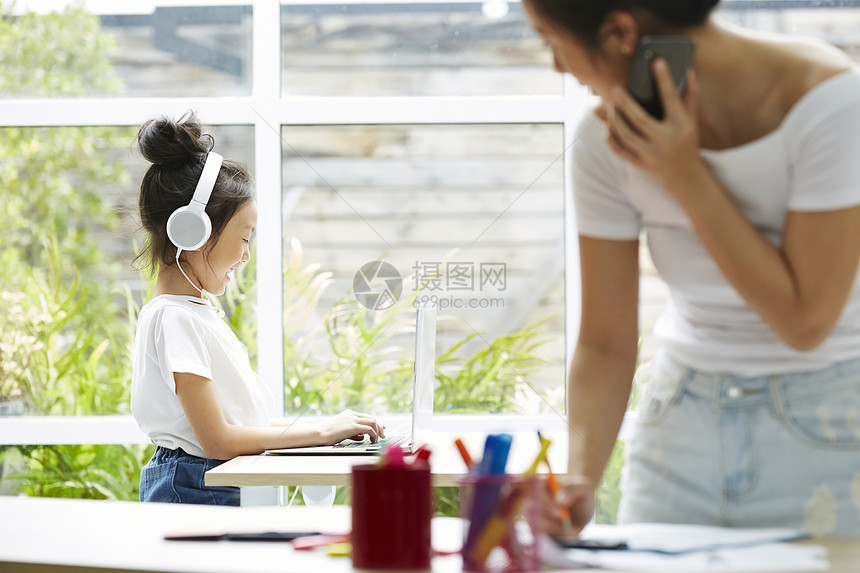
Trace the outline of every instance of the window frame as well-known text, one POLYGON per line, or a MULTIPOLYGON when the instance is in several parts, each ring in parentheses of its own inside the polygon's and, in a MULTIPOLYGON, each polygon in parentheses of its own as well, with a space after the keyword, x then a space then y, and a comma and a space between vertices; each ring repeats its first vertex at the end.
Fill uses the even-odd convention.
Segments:
MULTIPOLYGON (((256 252, 257 307, 267 310, 258 314, 258 373, 273 395, 272 417, 284 416, 283 297, 283 232, 281 214, 283 143, 281 137, 282 126, 302 125, 493 124, 563 124, 564 140, 570 142, 589 98, 588 92, 569 76, 563 78, 563 94, 539 96, 399 97, 334 97, 290 96, 281 94, 281 4, 267 0, 246 0, 252 11, 251 54, 276 53, 278 58, 252 57, 251 95, 244 97, 166 98, 155 97, 109 98, 38 98, 0 99, 0 127, 67 126, 135 126, 158 114, 179 115, 193 107, 208 125, 246 125, 254 127, 255 175, 259 207, 257 244, 272 245, 256 252)), ((115 444, 150 443, 131 416, 45 417, 33 416, 0 419, 0 445, 41 444, 115 444)), ((570 204, 571 178, 565 167, 565 197, 566 367, 569 362, 579 318, 578 262, 574 224, 570 204)), ((446 424, 466 430, 504 423, 519 427, 552 429, 566 426, 561 416, 486 415, 446 416, 446 424)), ((94 13, 112 13, 112 5, 90 2, 86 5, 94 13)), ((181 0, 175 4, 189 6, 219 5, 221 1, 181 0)), ((316 2, 282 2, 286 4, 345 3, 323 0, 316 2)), ((569 164, 570 144, 565 146, 565 165, 569 164)), ((173 2, 161 0, 158 5, 169 5, 173 2)))
MULTIPOLYGON (((124 98, 42 98, 0 99, 0 127, 67 126, 134 126, 158 114, 178 115, 194 107, 209 125, 250 125, 254 129, 255 168, 260 216, 257 233, 258 243, 273 246, 257 250, 257 307, 267 309, 258 315, 258 372, 275 398, 271 415, 280 417, 284 411, 283 300, 281 284, 283 273, 283 232, 281 214, 282 125, 467 124, 563 124, 564 146, 565 296, 566 372, 570 364, 580 318, 579 265, 575 222, 573 214, 570 155, 576 127, 590 102, 590 94, 569 75, 563 77, 563 94, 539 96, 401 97, 336 97, 284 96, 281 92, 281 4, 361 4, 363 0, 282 0, 159 0, 158 5, 204 6, 241 4, 252 9, 252 83, 249 97, 174 98, 142 97, 124 98), (279 54, 274 58, 255 57, 267 53, 279 54)), ((40 417, 0 418, 0 445, 39 444, 117 444, 150 443, 131 416, 40 417)), ((445 415, 445 427, 464 430, 497 427, 500 423, 518 428, 563 428, 567 422, 560 416, 486 415, 445 415)), ((723 0, 722 10, 760 10, 860 8, 860 0, 723 0)), ((94 13, 113 14, 120 10, 109 1, 89 0, 85 5, 94 13)), ((636 412, 628 412, 619 439, 627 437, 636 412)), ((418 0, 422 3, 474 3, 474 0, 418 0)), ((25 0, 15 6, 16 13, 36 7, 25 0)), ((377 3, 398 2, 402 0, 373 0, 377 3)))

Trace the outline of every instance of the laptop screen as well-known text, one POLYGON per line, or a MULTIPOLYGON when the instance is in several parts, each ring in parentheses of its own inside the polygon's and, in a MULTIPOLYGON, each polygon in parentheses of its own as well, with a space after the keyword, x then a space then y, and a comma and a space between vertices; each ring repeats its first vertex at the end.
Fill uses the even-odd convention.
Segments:
POLYGON ((429 442, 432 430, 433 402, 435 379, 436 318, 436 306, 418 306, 416 325, 414 373, 415 378, 413 386, 412 444, 412 451, 429 442))

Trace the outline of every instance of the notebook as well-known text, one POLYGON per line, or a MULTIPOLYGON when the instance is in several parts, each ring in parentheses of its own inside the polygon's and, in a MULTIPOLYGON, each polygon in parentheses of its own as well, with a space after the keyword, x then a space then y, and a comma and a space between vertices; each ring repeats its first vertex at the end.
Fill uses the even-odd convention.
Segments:
POLYGON ((336 445, 266 450, 264 453, 270 455, 374 455, 380 453, 385 444, 398 444, 409 452, 413 452, 429 441, 429 436, 432 430, 433 398, 435 375, 436 317, 436 307, 428 305, 418 307, 416 313, 415 357, 414 366, 412 412, 410 431, 386 436, 377 443, 344 441, 336 445))

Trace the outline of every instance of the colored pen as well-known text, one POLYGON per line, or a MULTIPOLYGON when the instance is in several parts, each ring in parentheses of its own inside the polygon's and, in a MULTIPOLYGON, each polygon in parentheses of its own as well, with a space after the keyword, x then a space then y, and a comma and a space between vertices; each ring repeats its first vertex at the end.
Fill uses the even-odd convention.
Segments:
MULTIPOLYGON (((486 525, 469 551, 469 557, 472 562, 483 563, 493 548, 501 542, 513 523, 527 494, 527 488, 521 486, 513 489, 499 505, 495 513, 491 516, 486 525)), ((546 452, 551 442, 546 439, 541 439, 541 448, 534 461, 523 474, 523 476, 534 476, 540 463, 546 460, 546 452)))
POLYGON ((476 467, 476 472, 479 477, 479 482, 475 484, 469 515, 469 528, 464 545, 464 556, 469 556, 470 548, 474 546, 499 503, 499 498, 502 487, 502 481, 487 483, 480 483, 481 476, 503 476, 513 437, 511 434, 491 434, 486 437, 483 457, 476 467))
MULTIPOLYGON (((560 485, 555 475, 552 471, 549 459, 547 456, 545 462, 548 474, 547 477, 548 487, 554 500, 560 490, 560 485)), ((571 515, 568 507, 560 504, 559 508, 562 520, 564 535, 568 535, 572 528, 571 515)), ((540 430, 537 433, 542 445, 545 439, 542 436, 540 430)))
POLYGON ((424 445, 419 448, 415 453, 411 465, 429 465, 429 459, 432 453, 428 446, 424 445))
POLYGON ((349 556, 352 552, 352 546, 351 542, 339 542, 327 545, 326 549, 326 553, 330 556, 341 557, 349 556))
POLYGON ((468 470, 472 470, 474 463, 466 447, 461 438, 457 437, 454 441, 455 444, 468 470))
POLYGON ((525 476, 531 476, 536 474, 539 464, 547 459, 546 455, 549 447, 551 443, 551 441, 545 438, 541 438, 541 448, 538 454, 533 462, 523 474, 525 476))
POLYGON ((383 465, 389 468, 403 468, 407 466, 404 457, 404 451, 401 446, 387 444, 384 448, 382 456, 383 460, 384 460, 383 465))
POLYGON ((292 541, 293 550, 294 549, 298 551, 309 550, 337 543, 349 542, 351 538, 350 534, 334 535, 326 535, 324 534, 298 538, 292 541))
POLYGON ((512 442, 513 437, 511 434, 502 434, 488 435, 485 444, 484 454, 480 463, 478 466, 478 470, 481 475, 497 475, 504 474, 506 465, 512 442))

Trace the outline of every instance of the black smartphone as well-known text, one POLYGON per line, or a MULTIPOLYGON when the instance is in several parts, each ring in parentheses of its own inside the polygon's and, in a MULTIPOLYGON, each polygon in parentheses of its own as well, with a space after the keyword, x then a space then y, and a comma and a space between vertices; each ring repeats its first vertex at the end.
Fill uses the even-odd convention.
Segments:
POLYGON ((628 76, 627 91, 647 112, 659 120, 665 116, 653 72, 653 63, 656 58, 662 58, 667 62, 672 78, 680 94, 686 83, 687 74, 693 60, 696 46, 696 38, 689 36, 650 35, 642 37, 633 58, 631 69, 628 76))

